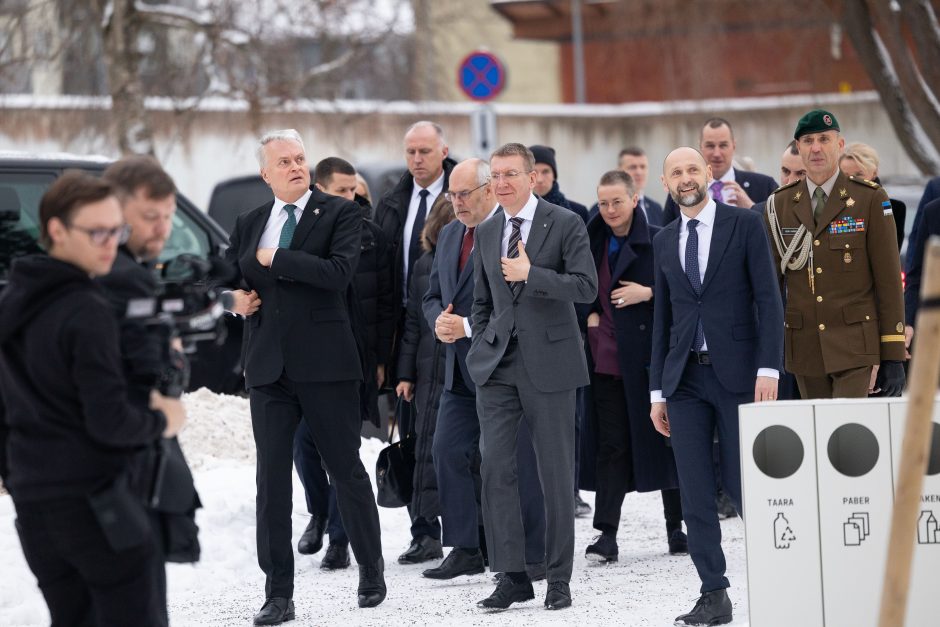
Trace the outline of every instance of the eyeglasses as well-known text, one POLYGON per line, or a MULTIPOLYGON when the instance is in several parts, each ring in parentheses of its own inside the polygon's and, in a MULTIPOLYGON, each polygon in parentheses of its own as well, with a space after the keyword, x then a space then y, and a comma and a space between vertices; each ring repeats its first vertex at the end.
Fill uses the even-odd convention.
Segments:
POLYGON ((504 180, 508 182, 522 175, 523 173, 515 170, 511 170, 503 173, 493 172, 491 174, 491 180, 498 182, 504 180))
POLYGON ((450 192, 450 191, 444 194, 446 200, 452 203, 457 200, 466 201, 471 194, 489 184, 489 181, 486 182, 468 191, 450 192))
POLYGON ((94 245, 99 246, 103 246, 113 238, 117 238, 118 244, 122 244, 126 243, 130 234, 131 230, 130 226, 125 224, 118 227, 110 228, 94 228, 90 229, 76 225, 67 225, 67 228, 77 230, 86 234, 94 245))

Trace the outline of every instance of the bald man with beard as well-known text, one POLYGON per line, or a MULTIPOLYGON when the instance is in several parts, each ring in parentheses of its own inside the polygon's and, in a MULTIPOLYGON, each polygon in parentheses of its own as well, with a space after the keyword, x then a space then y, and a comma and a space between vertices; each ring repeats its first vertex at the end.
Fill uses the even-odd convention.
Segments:
POLYGON ((650 366, 651 416, 655 429, 671 440, 676 462, 683 512, 688 531, 689 552, 702 582, 700 598, 691 611, 676 618, 677 625, 719 625, 732 621, 732 605, 725 590, 729 587, 716 503, 716 480, 712 454, 714 432, 718 433, 719 461, 722 483, 739 513, 741 508, 738 406, 743 403, 776 399, 778 378, 783 356, 783 310, 763 221, 759 213, 714 201, 706 192, 706 183, 713 175, 702 154, 687 146, 672 151, 664 161, 662 183, 682 213, 666 226, 653 239, 656 264, 652 360, 650 366))

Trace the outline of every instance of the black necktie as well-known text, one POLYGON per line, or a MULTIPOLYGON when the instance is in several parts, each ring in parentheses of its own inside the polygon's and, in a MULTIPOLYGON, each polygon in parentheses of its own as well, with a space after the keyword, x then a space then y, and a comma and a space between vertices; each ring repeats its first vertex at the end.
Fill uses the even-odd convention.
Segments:
MULTIPOLYGON (((695 219, 688 220, 688 235, 685 252, 685 272, 696 295, 701 295, 702 285, 698 260, 698 234, 696 229, 699 221, 695 219)), ((701 351, 704 344, 704 331, 700 316, 697 317, 695 338, 693 344, 693 350, 697 352, 701 351)))
POLYGON ((422 189, 419 193, 420 199, 414 223, 412 228, 409 249, 408 280, 408 284, 410 284, 411 273, 415 263, 422 253, 421 242, 421 236, 425 223, 427 211, 427 198, 430 192, 426 189, 422 189))

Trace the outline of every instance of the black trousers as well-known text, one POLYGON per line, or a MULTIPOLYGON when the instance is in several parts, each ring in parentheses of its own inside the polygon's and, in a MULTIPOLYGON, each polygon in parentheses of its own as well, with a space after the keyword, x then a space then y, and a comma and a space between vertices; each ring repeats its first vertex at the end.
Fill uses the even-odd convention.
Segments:
MULTIPOLYGON (((621 511, 625 496, 634 480, 633 473, 633 457, 630 426, 630 420, 649 420, 649 416, 631 416, 628 411, 622 379, 596 374, 592 376, 592 389, 598 428, 597 438, 598 446, 596 469, 597 487, 593 527, 601 531, 616 532, 619 526, 621 511)), ((665 518, 668 530, 681 529, 682 513, 680 494, 678 489, 661 490, 665 518)))
POLYGON ((266 597, 292 597, 294 568, 291 516, 292 506, 292 453, 295 431, 301 419, 305 420, 324 465, 335 486, 340 515, 359 564, 372 564, 382 557, 379 519, 371 482, 359 456, 361 422, 358 393, 359 381, 294 383, 284 375, 275 383, 249 389, 253 429, 257 452, 256 485, 257 548, 259 565, 266 576, 266 597))
POLYGON ((160 608, 154 576, 157 559, 152 535, 145 536, 139 545, 123 551, 114 551, 109 545, 86 499, 80 497, 50 501, 16 503, 16 526, 27 563, 36 577, 50 613, 52 627, 133 625, 156 627, 165 623, 165 606, 160 608))

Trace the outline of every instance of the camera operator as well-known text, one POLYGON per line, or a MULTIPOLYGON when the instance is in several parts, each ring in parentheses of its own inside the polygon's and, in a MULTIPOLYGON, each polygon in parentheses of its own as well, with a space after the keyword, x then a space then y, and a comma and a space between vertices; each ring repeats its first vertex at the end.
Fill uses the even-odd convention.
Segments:
POLYGON ((79 172, 66 172, 52 185, 39 204, 40 241, 49 253, 24 256, 13 263, 9 283, 0 297, 0 474, 16 506, 18 531, 23 552, 49 607, 52 625, 161 625, 164 613, 154 585, 155 538, 143 505, 127 481, 139 449, 161 438, 175 435, 186 419, 181 402, 152 392, 146 405, 129 402, 121 364, 118 325, 110 306, 92 277, 108 273, 127 230, 118 202, 109 183, 79 172))
MULTIPOLYGON (((130 403, 145 407, 154 388, 169 396, 178 397, 185 387, 188 365, 179 345, 173 346, 171 324, 150 324, 145 318, 133 315, 133 302, 149 302, 156 297, 160 288, 154 267, 170 234, 176 207, 176 190, 174 182, 153 157, 133 156, 119 160, 108 167, 102 176, 113 188, 130 231, 127 241, 120 246, 112 270, 98 279, 120 321, 120 344, 130 403)), ((172 500, 183 502, 182 511, 170 511, 152 502, 148 512, 158 543, 159 559, 155 561, 155 586, 162 607, 166 608, 166 590, 165 561, 191 562, 198 560, 198 543, 194 512, 199 505, 190 473, 175 438, 143 451, 138 457, 137 481, 144 492, 152 487, 163 463, 164 470, 171 459, 175 471, 169 474, 173 490, 184 491, 172 500)))

